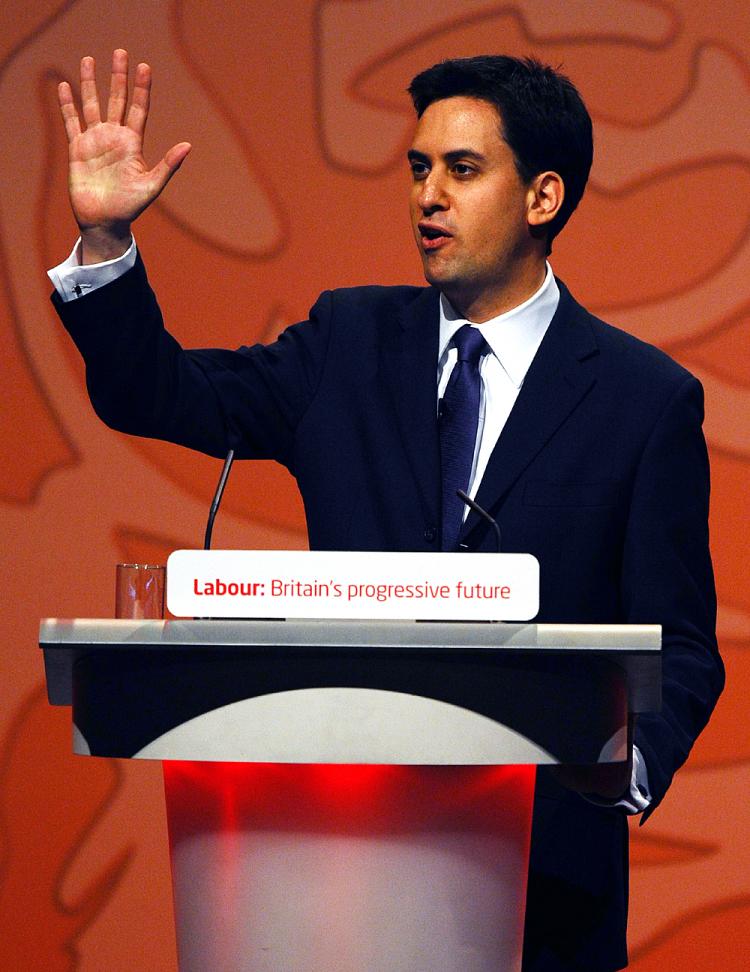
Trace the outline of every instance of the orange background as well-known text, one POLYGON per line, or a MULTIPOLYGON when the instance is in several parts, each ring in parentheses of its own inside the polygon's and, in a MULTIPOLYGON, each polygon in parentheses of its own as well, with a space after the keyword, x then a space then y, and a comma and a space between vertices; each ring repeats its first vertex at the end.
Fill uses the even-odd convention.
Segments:
MULTIPOLYGON (((747 969, 750 952, 750 847, 746 806, 750 783, 750 739, 742 705, 750 687, 750 593, 744 572, 750 492, 750 5, 740 0, 531 0, 412 3, 381 0, 276 0, 274 4, 220 0, 131 0, 126 4, 10 0, 0 7, 0 327, 5 384, 0 409, 4 447, 0 505, 5 551, 0 571, 5 636, 0 646, 0 936, 4 966, 16 969, 173 972, 176 963, 159 765, 72 758, 69 711, 46 706, 37 636, 38 618, 111 615, 115 561, 161 559, 172 548, 199 545, 219 463, 175 447, 122 437, 102 427, 87 404, 80 363, 50 308, 45 269, 65 258, 76 235, 65 192, 65 142, 53 92, 59 77, 75 78, 79 56, 93 52, 103 68, 117 45, 155 68, 154 107, 148 135, 149 159, 184 138, 195 150, 158 204, 139 222, 138 240, 173 331, 186 345, 236 345, 271 338, 284 324, 302 318, 322 287, 421 281, 404 202, 410 177, 403 159, 413 120, 404 89, 414 72, 444 57, 495 51, 536 55, 570 73, 588 102, 595 123, 596 155, 588 196, 555 247, 553 266, 579 299, 607 319, 667 349, 704 381, 713 475, 712 539, 720 601, 719 630, 729 684, 714 718, 657 814, 632 836, 631 967, 638 972, 672 969, 747 969)), ((287 477, 267 463, 236 467, 215 532, 214 546, 301 548, 305 543, 300 504, 287 477)))

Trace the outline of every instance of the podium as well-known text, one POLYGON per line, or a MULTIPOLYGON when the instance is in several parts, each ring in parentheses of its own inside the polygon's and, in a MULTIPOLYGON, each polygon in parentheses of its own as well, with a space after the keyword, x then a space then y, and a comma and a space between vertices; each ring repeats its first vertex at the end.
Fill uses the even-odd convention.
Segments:
POLYGON ((536 764, 611 762, 626 759, 627 715, 660 708, 660 627, 655 626, 336 621, 135 621, 46 619, 40 629, 50 703, 72 706, 74 751, 82 755, 163 760, 180 972, 427 972, 486 972, 520 969, 527 866, 536 764))

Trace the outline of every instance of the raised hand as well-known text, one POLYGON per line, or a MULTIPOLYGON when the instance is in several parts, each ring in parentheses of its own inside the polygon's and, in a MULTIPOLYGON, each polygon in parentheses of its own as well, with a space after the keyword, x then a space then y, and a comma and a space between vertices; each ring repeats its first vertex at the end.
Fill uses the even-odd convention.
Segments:
POLYGON ((174 145, 154 167, 149 169, 142 154, 143 138, 149 111, 151 68, 143 62, 136 67, 132 98, 128 109, 128 54, 119 48, 113 52, 111 82, 106 119, 102 120, 97 90, 94 58, 83 57, 80 70, 83 129, 69 83, 63 81, 58 88, 59 103, 69 143, 69 189, 72 209, 81 231, 83 263, 92 263, 114 258, 125 252, 130 242, 130 225, 158 196, 185 159, 191 147, 186 141, 174 145))

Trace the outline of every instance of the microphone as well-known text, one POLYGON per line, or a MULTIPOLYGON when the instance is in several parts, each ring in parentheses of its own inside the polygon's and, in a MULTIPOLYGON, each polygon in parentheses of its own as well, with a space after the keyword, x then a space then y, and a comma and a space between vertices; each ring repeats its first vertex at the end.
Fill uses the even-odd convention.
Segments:
POLYGON ((234 450, 232 447, 227 453, 214 497, 210 509, 204 540, 204 550, 210 549, 213 526, 214 522, 223 494, 234 457, 234 450))
POLYGON ((458 496, 471 510, 475 512, 489 523, 494 529, 496 538, 497 552, 500 552, 502 543, 501 532, 500 528, 497 522, 493 517, 462 490, 459 489, 456 491, 458 496))

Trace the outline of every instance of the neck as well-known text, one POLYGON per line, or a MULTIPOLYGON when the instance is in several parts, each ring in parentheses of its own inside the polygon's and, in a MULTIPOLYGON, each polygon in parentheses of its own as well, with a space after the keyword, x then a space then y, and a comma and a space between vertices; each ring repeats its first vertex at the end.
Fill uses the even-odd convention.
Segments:
POLYGON ((454 290, 449 286, 443 287, 442 291, 452 306, 461 317, 472 323, 483 323, 511 310, 528 300, 543 284, 546 273, 546 261, 529 268, 512 281, 508 282, 497 281, 494 285, 477 288, 474 292, 469 288, 461 287, 454 290))

